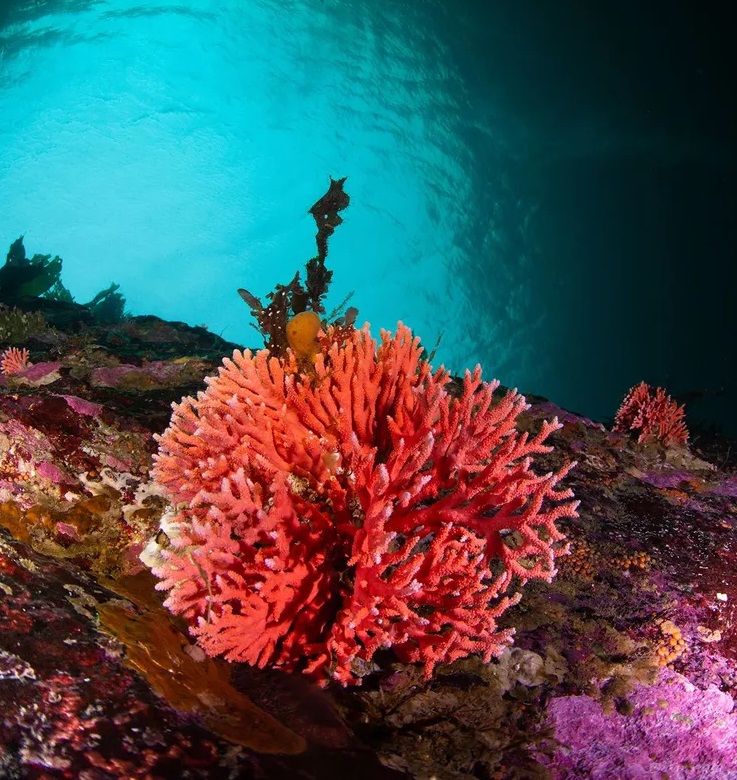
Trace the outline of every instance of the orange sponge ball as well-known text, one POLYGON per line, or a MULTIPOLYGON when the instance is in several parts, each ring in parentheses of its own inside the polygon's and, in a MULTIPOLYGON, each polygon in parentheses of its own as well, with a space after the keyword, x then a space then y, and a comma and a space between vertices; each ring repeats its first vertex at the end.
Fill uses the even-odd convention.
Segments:
POLYGON ((313 358, 320 348, 317 336, 322 326, 321 320, 315 312, 309 311, 304 311, 291 318, 287 325, 287 339, 290 347, 299 357, 303 356, 313 358))

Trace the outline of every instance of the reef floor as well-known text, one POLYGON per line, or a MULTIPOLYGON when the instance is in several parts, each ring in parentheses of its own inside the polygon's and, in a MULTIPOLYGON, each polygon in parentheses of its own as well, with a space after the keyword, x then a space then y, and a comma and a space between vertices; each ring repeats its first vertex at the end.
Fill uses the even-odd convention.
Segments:
POLYGON ((205 329, 138 316, 116 325, 48 327, 25 340, 33 365, 19 374, 0 378, 0 778, 330 778, 549 778, 737 778, 737 474, 729 447, 696 439, 689 447, 645 446, 535 396, 520 425, 533 429, 556 414, 564 426, 549 438, 555 450, 539 459, 539 467, 551 471, 574 459, 579 463, 565 480, 580 501, 579 517, 562 525, 572 546, 552 583, 529 584, 520 603, 505 613, 501 627, 515 627, 514 644, 489 665, 474 657, 439 667, 431 680, 387 655, 358 688, 318 688, 299 677, 205 658, 177 619, 164 609, 153 579, 137 557, 156 529, 166 502, 149 479, 155 437, 168 423, 172 402, 198 391, 233 347, 205 329))

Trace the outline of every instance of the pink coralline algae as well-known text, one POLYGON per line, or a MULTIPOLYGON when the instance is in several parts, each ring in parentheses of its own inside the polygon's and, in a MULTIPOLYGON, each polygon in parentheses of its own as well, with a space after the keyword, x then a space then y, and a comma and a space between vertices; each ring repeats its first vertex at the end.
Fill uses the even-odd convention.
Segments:
POLYGON ((62 363, 55 361, 45 361, 33 364, 29 362, 23 367, 12 373, 5 372, 0 378, 0 385, 39 387, 53 383, 61 379, 60 369, 62 363))
POLYGON ((77 413, 84 416, 98 417, 101 413, 103 409, 103 405, 72 395, 62 395, 62 396, 72 410, 77 413))
POLYGON ((403 662, 422 662, 428 677, 436 664, 478 653, 487 661, 501 653, 514 632, 497 628, 497 618, 520 599, 519 587, 531 579, 551 580, 565 544, 555 521, 577 514, 571 491, 558 486, 572 464, 541 476, 531 469, 534 455, 552 451, 544 440, 561 425, 555 420, 544 422, 536 435, 518 432, 515 418, 529 406, 516 390, 494 399, 498 382, 483 383, 480 368, 466 374, 459 398, 451 395, 449 373, 442 368, 433 373, 418 340, 400 322, 395 336, 383 331, 378 349, 367 328, 346 333, 329 328, 309 371, 302 372, 293 352, 281 360, 267 352, 236 351, 202 392, 175 405, 171 424, 160 438, 153 474, 172 502, 156 538, 142 556, 167 592, 166 607, 184 617, 206 653, 262 667, 269 665, 303 672, 324 684, 331 678, 345 684, 359 684, 378 650, 390 647, 403 662))
POLYGON ((189 360, 182 363, 162 361, 151 361, 139 366, 128 364, 121 364, 114 366, 97 367, 92 371, 91 381, 92 387, 99 387, 138 390, 161 388, 186 382, 190 377, 189 360))
POLYGON ((613 430, 624 433, 631 432, 637 434, 637 442, 642 443, 652 440, 657 440, 665 446, 684 445, 688 442, 688 432, 684 419, 684 407, 676 404, 663 388, 652 388, 643 381, 629 390, 616 414, 613 430))
POLYGON ((605 714, 600 703, 587 696, 570 696, 553 699, 548 708, 555 739, 561 746, 551 759, 546 759, 555 778, 606 780, 614 777, 629 780, 666 777, 670 780, 720 780, 737 777, 737 719, 732 698, 712 685, 705 690, 699 689, 682 676, 669 670, 662 670, 654 686, 639 686, 628 698, 629 714, 605 714))

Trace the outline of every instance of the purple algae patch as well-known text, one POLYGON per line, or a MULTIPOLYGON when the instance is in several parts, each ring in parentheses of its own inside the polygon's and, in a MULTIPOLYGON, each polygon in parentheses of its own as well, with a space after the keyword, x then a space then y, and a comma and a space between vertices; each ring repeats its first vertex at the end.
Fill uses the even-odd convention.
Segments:
POLYGON ((555 730, 555 738, 561 745, 551 759, 543 759, 557 778, 578 778, 636 780, 665 777, 671 780, 721 780, 737 778, 737 719, 733 699, 712 685, 702 691, 680 674, 664 669, 653 686, 638 686, 628 698, 631 714, 605 714, 599 701, 583 695, 555 698, 548 706, 549 721, 555 730))

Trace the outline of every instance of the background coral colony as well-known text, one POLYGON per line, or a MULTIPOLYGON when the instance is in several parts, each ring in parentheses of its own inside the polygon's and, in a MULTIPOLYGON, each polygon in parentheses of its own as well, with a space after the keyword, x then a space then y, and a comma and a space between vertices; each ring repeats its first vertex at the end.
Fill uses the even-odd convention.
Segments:
POLYGON ((0 164, 8 252, 0 280, 0 774, 72 777, 216 776, 227 766, 236 776, 323 777, 351 765, 368 777, 737 777, 737 488, 734 425, 735 102, 727 87, 727 18, 699 9, 555 7, 476 3, 269 2, 143 6, 110 1, 3 6, 0 90, 4 122, 0 164))

